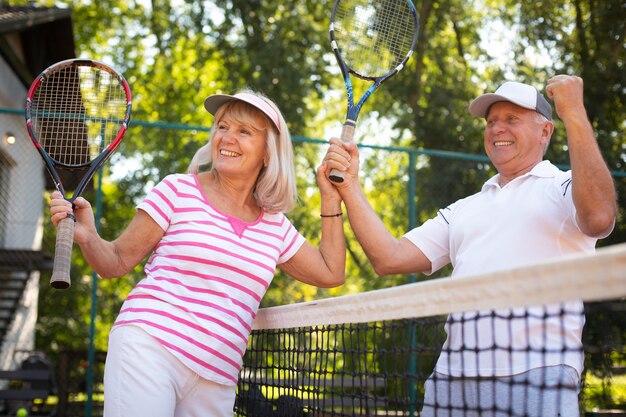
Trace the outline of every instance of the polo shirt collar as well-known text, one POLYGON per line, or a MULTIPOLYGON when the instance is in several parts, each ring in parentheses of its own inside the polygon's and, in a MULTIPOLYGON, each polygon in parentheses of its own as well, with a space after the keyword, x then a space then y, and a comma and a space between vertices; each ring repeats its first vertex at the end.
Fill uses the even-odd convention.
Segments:
MULTIPOLYGON (((527 173, 517 178, 522 178, 527 176, 531 176, 547 178, 555 177, 560 170, 555 166, 548 160, 543 160, 536 165, 527 173)), ((494 187, 500 188, 498 181, 500 174, 496 174, 483 184, 482 191, 490 187, 494 187)))

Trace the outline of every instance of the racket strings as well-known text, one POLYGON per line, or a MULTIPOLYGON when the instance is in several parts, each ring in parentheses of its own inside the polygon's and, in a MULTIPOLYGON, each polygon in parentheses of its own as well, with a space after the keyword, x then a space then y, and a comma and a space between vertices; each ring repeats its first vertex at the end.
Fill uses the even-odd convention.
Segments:
POLYGON ((402 64, 411 51, 416 30, 416 18, 414 13, 406 0, 386 0, 374 2, 366 1, 349 0, 340 2, 335 12, 334 35, 346 63, 357 75, 368 77, 377 77, 385 75, 395 68, 402 64))
POLYGON ((114 139, 124 123, 127 106, 127 97, 121 82, 115 75, 96 67, 84 65, 70 65, 50 74, 43 79, 32 99, 32 123, 34 132, 38 142, 55 161, 69 167, 79 167, 87 165, 101 153, 114 139))

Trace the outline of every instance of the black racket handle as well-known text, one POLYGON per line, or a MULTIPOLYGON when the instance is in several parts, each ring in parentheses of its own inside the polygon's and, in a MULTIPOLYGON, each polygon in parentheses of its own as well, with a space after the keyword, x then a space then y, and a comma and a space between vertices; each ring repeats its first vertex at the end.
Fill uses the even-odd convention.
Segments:
MULTIPOLYGON (((356 127, 356 123, 352 120, 348 120, 343 124, 342 132, 340 138, 343 142, 351 141, 354 135, 356 127)), ((329 179, 334 182, 338 183, 342 183, 344 180, 344 172, 338 170, 333 168, 329 175, 329 179)))

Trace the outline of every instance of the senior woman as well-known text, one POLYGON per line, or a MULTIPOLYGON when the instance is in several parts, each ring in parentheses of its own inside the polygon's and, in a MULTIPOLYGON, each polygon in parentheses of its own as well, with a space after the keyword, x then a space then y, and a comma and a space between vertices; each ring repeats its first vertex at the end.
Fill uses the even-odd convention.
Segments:
MULTIPOLYGON (((336 287, 345 281, 345 246, 340 195, 327 178, 329 169, 323 161, 316 171, 321 195, 321 239, 318 248, 307 241, 284 216, 296 203, 295 173, 290 135, 284 119, 276 105, 260 93, 247 90, 233 95, 211 95, 203 105, 215 118, 208 143, 197 151, 186 174, 172 174, 161 180, 138 206, 134 218, 118 238, 108 242, 98 235, 91 206, 84 198, 77 198, 73 204, 76 220, 75 239, 88 263, 102 278, 122 277, 150 254, 144 269, 146 275, 132 290, 125 301, 110 334, 104 377, 106 417, 136 416, 169 417, 232 416, 238 375, 254 318, 277 267, 295 279, 319 287, 336 287)), ((55 225, 73 210, 70 204, 55 192, 50 202, 52 219, 55 225)))

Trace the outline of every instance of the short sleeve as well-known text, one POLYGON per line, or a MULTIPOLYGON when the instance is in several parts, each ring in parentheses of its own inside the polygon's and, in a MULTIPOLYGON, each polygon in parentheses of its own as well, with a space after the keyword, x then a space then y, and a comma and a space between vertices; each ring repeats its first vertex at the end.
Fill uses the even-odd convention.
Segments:
MULTIPOLYGON (((572 174, 570 169, 569 171, 563 172, 555 177, 556 185, 562 198, 570 219, 577 229, 582 233, 583 233, 578 223, 576 213, 576 208, 573 201, 572 188, 572 174)), ((616 220, 614 218, 613 226, 602 235, 595 238, 600 239, 605 238, 611 234, 614 228, 616 220)))
POLYGON ((177 186, 176 188, 177 179, 177 175, 169 175, 160 182, 149 192, 145 198, 136 208, 146 212, 163 230, 167 230, 174 212, 175 203, 177 196, 177 186))
POLYGON ((572 189, 572 182, 571 171, 564 172, 559 172, 559 175, 555 175, 555 186, 557 187, 557 191, 564 207, 572 221, 576 224, 576 211, 575 206, 573 202, 572 189))
POLYGON ((280 215, 283 217, 284 221, 283 247, 280 254, 278 259, 277 264, 281 264, 286 262, 294 256, 304 243, 306 240, 296 229, 290 221, 284 215, 280 215))
POLYGON ((449 224, 448 220, 450 212, 450 207, 438 211, 437 216, 428 220, 422 225, 407 232, 404 236, 407 239, 422 251, 427 258, 431 261, 431 270, 424 274, 430 275, 450 263, 450 251, 449 224))

